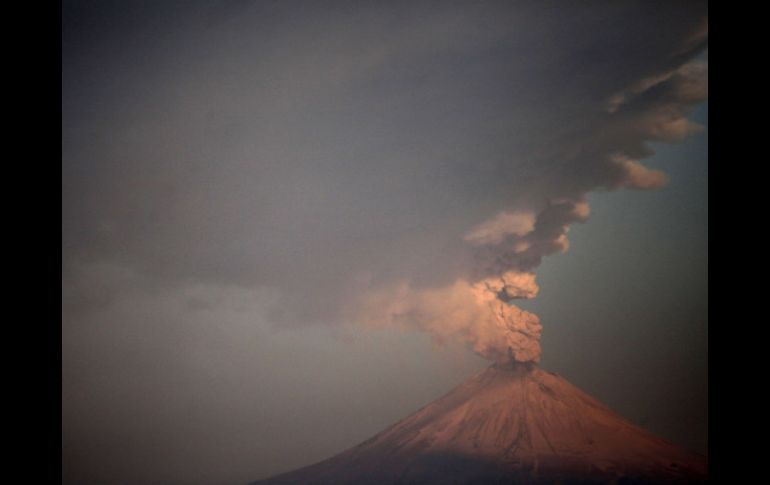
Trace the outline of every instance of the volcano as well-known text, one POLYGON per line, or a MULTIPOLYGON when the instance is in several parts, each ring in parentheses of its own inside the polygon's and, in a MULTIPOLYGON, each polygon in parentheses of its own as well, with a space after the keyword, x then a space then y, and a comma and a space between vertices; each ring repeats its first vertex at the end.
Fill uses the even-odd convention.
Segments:
POLYGON ((707 459, 678 447, 625 420, 601 403, 556 374, 545 371, 533 364, 494 364, 467 380, 444 396, 364 442, 333 457, 313 465, 257 482, 251 485, 308 484, 373 484, 544 484, 601 483, 636 484, 701 483, 707 480, 707 459))

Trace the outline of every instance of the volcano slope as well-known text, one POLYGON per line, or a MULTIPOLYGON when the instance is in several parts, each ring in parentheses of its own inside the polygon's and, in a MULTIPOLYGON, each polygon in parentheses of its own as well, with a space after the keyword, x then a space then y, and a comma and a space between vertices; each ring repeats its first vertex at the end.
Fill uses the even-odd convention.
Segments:
POLYGON ((469 379, 444 396, 364 442, 338 455, 313 465, 257 482, 252 485, 307 484, 373 484, 542 484, 603 483, 636 484, 700 483, 706 481, 707 469, 706 458, 680 448, 627 421, 556 374, 544 371, 533 364, 493 365, 469 379))

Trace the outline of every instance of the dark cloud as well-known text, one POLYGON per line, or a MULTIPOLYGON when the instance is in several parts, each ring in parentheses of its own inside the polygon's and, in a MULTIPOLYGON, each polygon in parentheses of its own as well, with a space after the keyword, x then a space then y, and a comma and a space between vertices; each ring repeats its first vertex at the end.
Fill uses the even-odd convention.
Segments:
POLYGON ((701 50, 702 42, 678 54, 703 22, 699 6, 632 5, 583 7, 488 4, 467 3, 442 6, 361 6, 309 12, 268 4, 229 18, 227 25, 200 33, 193 12, 173 12, 193 17, 163 29, 154 22, 125 27, 137 44, 128 56, 114 54, 126 52, 125 39, 108 37, 94 50, 82 47, 64 53, 64 261, 108 261, 173 282, 181 280, 275 286, 308 302, 341 298, 333 293, 364 273, 383 279, 411 278, 438 285, 474 271, 461 235, 499 210, 520 207, 538 211, 554 197, 578 198, 592 188, 636 185, 627 167, 608 161, 617 151, 631 157, 646 154, 645 141, 675 137, 684 129, 683 109, 702 98, 676 76, 630 98, 613 114, 601 109, 611 96, 633 90, 636 82, 672 71, 701 50), (280 19, 281 32, 264 24, 265 11, 280 19))

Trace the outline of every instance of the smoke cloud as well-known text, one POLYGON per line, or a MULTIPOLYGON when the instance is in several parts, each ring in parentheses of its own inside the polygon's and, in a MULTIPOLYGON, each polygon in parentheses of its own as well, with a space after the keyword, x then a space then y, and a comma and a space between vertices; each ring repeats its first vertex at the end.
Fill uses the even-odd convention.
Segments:
POLYGON ((545 256, 567 251, 569 226, 589 218, 587 196, 592 190, 653 189, 666 183, 666 175, 640 162, 653 153, 649 142, 677 142, 700 129, 686 117, 707 95, 707 63, 697 59, 707 46, 706 6, 698 4, 543 7, 505 2, 416 4, 321 8, 307 3, 299 16, 273 2, 239 7, 238 15, 207 16, 207 9, 191 9, 181 21, 138 23, 130 14, 114 26, 115 33, 87 31, 66 34, 63 76, 63 239, 65 312, 73 318, 95 307, 94 296, 82 292, 82 267, 115 267, 111 274, 136 274, 162 288, 182 288, 191 284, 262 289, 275 294, 266 313, 274 326, 347 323, 396 324, 429 332, 436 342, 458 339, 491 360, 538 361, 541 326, 538 317, 510 302, 537 296, 534 272, 545 256), (90 36, 100 39, 100 49, 88 49, 90 36))
POLYGON ((506 272, 498 277, 487 278, 471 284, 461 279, 448 287, 433 289, 414 289, 406 281, 391 288, 368 292, 356 315, 356 320, 375 325, 400 325, 428 332, 439 346, 451 338, 467 343, 476 353, 488 359, 503 363, 512 359, 523 362, 539 360, 540 354, 539 340, 542 328, 537 316, 506 302, 513 299, 535 297, 539 290, 533 273, 506 272))
POLYGON ((477 354, 494 361, 538 362, 540 357, 539 340, 542 328, 537 316, 510 303, 515 298, 534 298, 538 291, 532 271, 539 265, 543 257, 569 249, 567 234, 572 223, 586 221, 591 213, 586 197, 589 191, 601 188, 608 190, 627 188, 646 190, 658 188, 668 181, 663 172, 646 167, 632 156, 642 157, 653 153, 645 143, 652 141, 678 142, 700 128, 685 117, 692 107, 707 97, 707 64, 700 62, 689 62, 669 72, 645 78, 608 97, 606 114, 580 151, 571 157, 568 151, 562 154, 565 165, 571 165, 582 176, 568 181, 580 180, 580 185, 567 185, 560 179, 547 193, 551 198, 538 213, 511 207, 471 228, 463 237, 473 253, 474 262, 468 279, 460 279, 445 288, 416 289, 403 282, 391 290, 365 294, 363 309, 354 317, 360 321, 398 323, 428 332, 439 344, 451 338, 466 342, 477 354))

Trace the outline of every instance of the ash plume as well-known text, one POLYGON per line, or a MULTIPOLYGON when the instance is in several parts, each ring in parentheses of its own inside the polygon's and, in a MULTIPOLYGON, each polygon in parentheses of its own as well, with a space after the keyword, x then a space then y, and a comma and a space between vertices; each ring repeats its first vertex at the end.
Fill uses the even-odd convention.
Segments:
MULTIPOLYGON (((505 2, 445 4, 411 3, 391 8, 369 5, 352 8, 311 9, 296 17, 275 4, 244 7, 239 15, 199 24, 194 15, 162 36, 162 44, 146 43, 161 25, 119 25, 128 32, 150 30, 134 40, 147 56, 121 57, 121 42, 107 35, 102 51, 68 48, 63 79, 65 125, 63 129, 63 250, 65 286, 76 290, 88 268, 116 267, 160 287, 180 290, 190 285, 245 288, 275 294, 267 314, 274 326, 375 322, 395 322, 429 332, 438 342, 456 338, 491 360, 538 361, 540 326, 539 318, 510 302, 537 295, 533 273, 545 256, 567 251, 569 227, 589 217, 587 194, 594 190, 653 189, 666 183, 667 175, 640 162, 654 153, 649 142, 677 142, 700 129, 687 118, 694 106, 707 98, 707 15, 705 3, 685 6, 631 3, 613 8, 564 5, 558 9, 505 2), (288 42, 275 42, 286 31, 294 33, 288 42), (143 85, 142 96, 128 96, 143 85)), ((91 307, 92 296, 70 291, 63 305, 75 314, 91 307)))
POLYGON ((701 128, 687 119, 688 110, 707 97, 707 65, 702 62, 689 62, 670 71, 641 79, 622 91, 609 96, 605 113, 574 156, 565 150, 563 163, 572 177, 548 182, 546 186, 550 200, 537 211, 516 209, 504 210, 470 229, 462 238, 472 249, 474 262, 468 279, 459 279, 449 286, 438 289, 415 289, 404 283, 383 294, 367 295, 366 303, 355 318, 362 321, 398 322, 430 333, 436 342, 456 339, 465 342, 479 355, 499 363, 512 360, 520 362, 539 362, 541 350, 539 343, 542 328, 538 317, 510 303, 515 298, 534 298, 538 292, 533 271, 545 256, 569 250, 567 234, 572 223, 587 221, 590 211, 585 195, 596 189, 614 190, 624 188, 645 190, 658 188, 667 182, 667 176, 662 172, 644 166, 638 159, 652 154, 646 143, 652 141, 676 142, 701 128))
POLYGON ((488 359, 503 363, 512 359, 523 362, 539 360, 541 325, 537 316, 506 302, 519 298, 535 298, 539 289, 535 282, 535 274, 510 271, 501 275, 484 279, 471 283, 464 280, 458 280, 450 286, 434 289, 415 289, 405 282, 391 289, 368 292, 356 316, 357 320, 376 325, 402 325, 430 333, 436 343, 441 344, 448 340, 457 339, 466 343, 478 354, 488 359))

